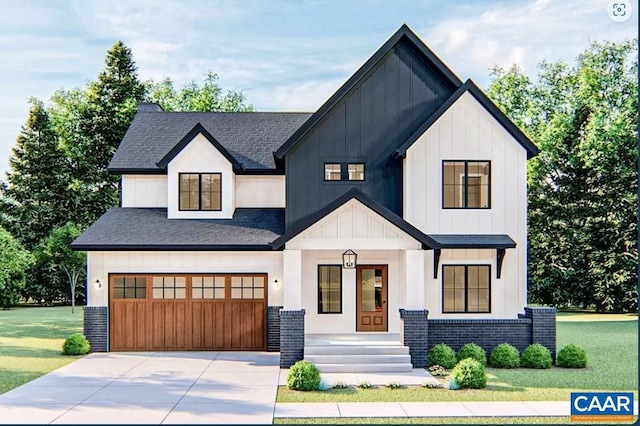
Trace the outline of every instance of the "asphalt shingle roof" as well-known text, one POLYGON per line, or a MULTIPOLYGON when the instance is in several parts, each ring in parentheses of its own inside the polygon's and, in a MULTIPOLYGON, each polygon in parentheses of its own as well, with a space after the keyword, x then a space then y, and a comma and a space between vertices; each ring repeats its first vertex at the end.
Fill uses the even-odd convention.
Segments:
POLYGON ((167 209, 137 208, 112 208, 102 216, 71 244, 75 250, 139 250, 143 249, 158 250, 225 250, 270 249, 269 244, 284 233, 284 209, 257 209, 237 208, 232 219, 167 219, 167 209))
POLYGON ((130 170, 161 171, 156 164, 199 122, 245 169, 275 169, 273 154, 312 114, 309 113, 257 112, 145 112, 138 112, 109 164, 109 170, 130 170))

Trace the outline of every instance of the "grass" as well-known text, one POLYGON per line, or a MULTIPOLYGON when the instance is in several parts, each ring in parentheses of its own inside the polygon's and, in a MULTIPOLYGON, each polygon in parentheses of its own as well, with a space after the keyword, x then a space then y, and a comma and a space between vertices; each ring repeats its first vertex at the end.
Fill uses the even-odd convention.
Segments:
POLYGON ((638 398, 638 327, 637 316, 629 315, 618 315, 615 321, 609 314, 589 314, 582 312, 571 312, 559 314, 557 325, 557 339, 558 349, 569 343, 577 344, 586 349, 589 361, 587 369, 566 369, 555 367, 549 370, 516 369, 508 370, 487 368, 488 384, 487 389, 475 390, 468 389, 453 391, 438 389, 426 389, 415 387, 399 390, 383 388, 367 389, 350 389, 306 392, 289 391, 285 386, 279 389, 277 402, 348 402, 451 401, 524 401, 569 400, 571 391, 607 391, 620 390, 633 391, 638 398))
POLYGON ((82 324, 83 316, 81 308, 77 308, 75 313, 71 314, 71 307, 19 307, 11 310, 0 310, 0 394, 8 391, 73 361, 80 357, 62 355, 62 345, 65 339, 70 335, 77 332, 82 332, 82 324))
MULTIPOLYGON (((274 418, 274 424, 462 424, 466 425, 471 424, 579 424, 593 424, 593 422, 585 423, 571 421, 569 416, 562 417, 460 417, 418 418, 313 418, 274 418)), ((599 422, 596 424, 630 424, 627 422, 599 422)))

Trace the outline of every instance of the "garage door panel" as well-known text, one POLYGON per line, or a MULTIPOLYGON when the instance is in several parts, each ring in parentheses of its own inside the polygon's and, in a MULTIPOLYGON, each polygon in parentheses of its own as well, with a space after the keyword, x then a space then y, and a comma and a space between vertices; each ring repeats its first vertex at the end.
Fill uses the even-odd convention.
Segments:
POLYGON ((110 275, 110 350, 266 350, 266 275, 238 274, 201 274, 195 275, 165 274, 161 276, 138 274, 110 275))

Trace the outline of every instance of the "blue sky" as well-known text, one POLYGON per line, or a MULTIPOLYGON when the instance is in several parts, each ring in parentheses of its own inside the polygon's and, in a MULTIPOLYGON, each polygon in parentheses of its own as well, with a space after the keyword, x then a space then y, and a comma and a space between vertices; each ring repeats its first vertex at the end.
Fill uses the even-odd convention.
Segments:
POLYGON ((495 64, 506 67, 516 63, 530 75, 536 75, 536 65, 543 60, 572 62, 591 41, 608 40, 619 41, 638 36, 638 0, 632 0, 633 12, 631 19, 623 23, 612 22, 607 15, 608 0, 510 0, 500 1, 478 0, 454 1, 426 0, 353 0, 331 1, 299 0, 232 1, 228 0, 88 0, 74 1, 50 0, 3 2, 0 21, 0 170, 6 170, 8 157, 28 113, 27 97, 34 96, 46 101, 56 89, 83 86, 103 69, 105 52, 120 38, 131 48, 142 80, 170 77, 179 85, 192 80, 200 81, 204 72, 210 69, 218 73, 222 87, 243 90, 248 100, 258 110, 314 111, 405 22, 463 79, 472 78, 484 89, 489 85, 489 69, 495 64))

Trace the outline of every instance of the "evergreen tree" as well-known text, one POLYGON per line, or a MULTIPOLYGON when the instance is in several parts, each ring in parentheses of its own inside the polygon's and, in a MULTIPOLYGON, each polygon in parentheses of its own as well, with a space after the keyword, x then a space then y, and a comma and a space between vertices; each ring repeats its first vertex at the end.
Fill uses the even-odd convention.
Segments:
POLYGON ((9 160, 9 170, 2 184, 2 200, 1 209, 8 229, 28 250, 32 250, 40 240, 48 235, 51 229, 66 222, 68 211, 68 164, 60 149, 48 115, 41 101, 34 99, 30 99, 31 107, 26 123, 23 127, 9 160))

